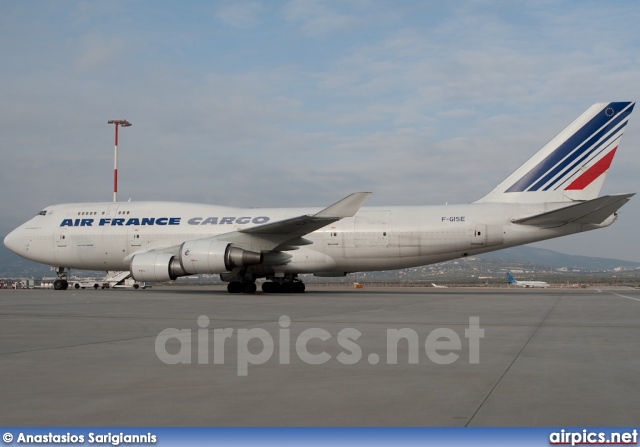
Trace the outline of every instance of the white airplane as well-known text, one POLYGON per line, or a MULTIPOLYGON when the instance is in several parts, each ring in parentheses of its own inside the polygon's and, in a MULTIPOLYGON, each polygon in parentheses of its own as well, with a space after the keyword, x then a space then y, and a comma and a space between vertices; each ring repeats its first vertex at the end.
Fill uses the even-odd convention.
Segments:
POLYGON ((448 286, 442 285, 436 285, 435 283, 431 283, 432 287, 437 288, 448 288, 448 286))
POLYGON ((547 282, 541 281, 518 281, 512 276, 511 272, 507 272, 506 274, 509 285, 515 285, 520 287, 531 288, 537 287, 546 288, 551 286, 547 282))
POLYGON ((438 206, 391 206, 361 207, 370 193, 357 192, 324 209, 306 208, 248 209, 199 204, 158 202, 80 203, 49 206, 5 237, 4 244, 17 255, 58 268, 54 289, 68 288, 67 269, 86 269, 112 271, 129 271, 136 281, 167 281, 193 274, 220 274, 231 293, 253 293, 256 289, 255 279, 267 278, 262 287, 263 292, 303 292, 305 287, 297 276, 306 272, 321 276, 343 276, 352 272, 386 270, 420 266, 609 226, 617 219, 617 210, 635 194, 598 195, 635 103, 631 102, 596 103, 485 196, 470 204, 438 206))

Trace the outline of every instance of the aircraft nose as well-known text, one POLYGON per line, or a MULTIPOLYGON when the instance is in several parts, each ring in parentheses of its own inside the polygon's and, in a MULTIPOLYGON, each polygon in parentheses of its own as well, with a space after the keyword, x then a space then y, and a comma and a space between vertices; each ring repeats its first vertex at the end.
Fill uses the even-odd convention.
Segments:
POLYGON ((15 253, 18 253, 20 243, 17 230, 14 230, 8 234, 4 239, 4 245, 10 250, 15 253))

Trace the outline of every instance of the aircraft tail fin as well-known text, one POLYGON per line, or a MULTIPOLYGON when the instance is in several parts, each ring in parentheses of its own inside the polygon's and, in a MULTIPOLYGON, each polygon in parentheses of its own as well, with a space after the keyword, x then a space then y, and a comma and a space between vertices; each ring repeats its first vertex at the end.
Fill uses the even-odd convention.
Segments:
POLYGON ((512 273, 508 272, 506 274, 507 279, 509 284, 517 284, 517 282, 511 274, 512 273))
POLYGON ((635 102, 612 102, 608 103, 597 103, 593 105, 488 194, 475 203, 489 202, 526 203, 561 202, 583 201, 594 199, 598 196, 606 175, 617 149, 635 102))

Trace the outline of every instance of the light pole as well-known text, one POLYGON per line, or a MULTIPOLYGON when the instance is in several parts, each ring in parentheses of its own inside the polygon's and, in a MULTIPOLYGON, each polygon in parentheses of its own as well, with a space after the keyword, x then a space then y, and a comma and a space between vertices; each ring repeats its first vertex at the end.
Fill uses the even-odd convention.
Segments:
POLYGON ((132 125, 131 123, 126 120, 109 120, 108 124, 115 124, 115 139, 114 162, 114 180, 113 201, 117 203, 117 164, 118 156, 117 158, 118 152, 118 126, 124 127, 128 127, 132 125))

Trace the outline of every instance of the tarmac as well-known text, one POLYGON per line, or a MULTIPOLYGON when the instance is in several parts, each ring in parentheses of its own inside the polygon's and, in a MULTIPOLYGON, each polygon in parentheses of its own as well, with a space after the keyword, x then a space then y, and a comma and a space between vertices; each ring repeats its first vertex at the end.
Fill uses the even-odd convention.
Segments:
POLYGON ((640 290, 628 288, 603 289, 375 288, 365 285, 363 289, 309 286, 305 294, 275 294, 231 295, 219 287, 157 287, 145 290, 0 290, 0 424, 8 426, 639 426, 640 418, 640 290))

